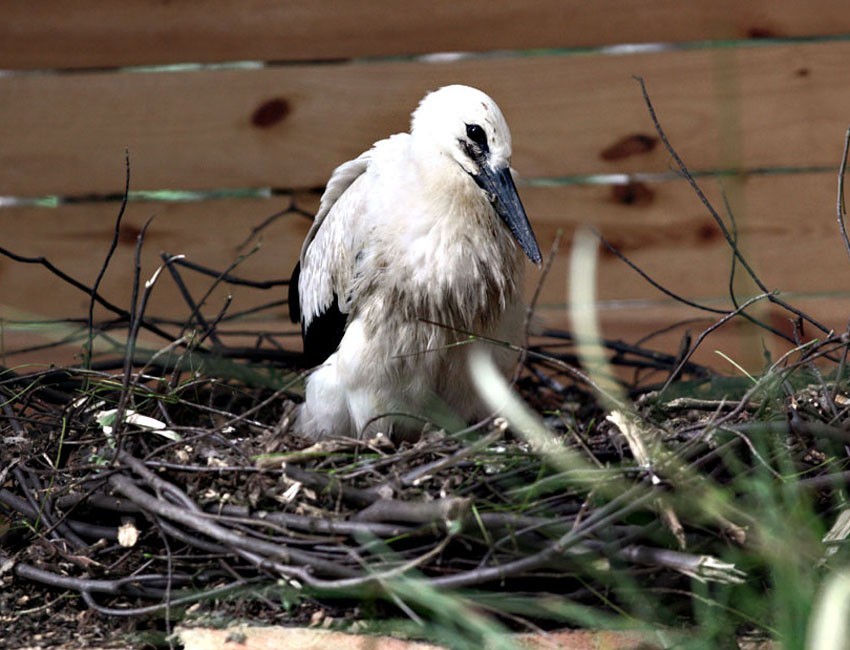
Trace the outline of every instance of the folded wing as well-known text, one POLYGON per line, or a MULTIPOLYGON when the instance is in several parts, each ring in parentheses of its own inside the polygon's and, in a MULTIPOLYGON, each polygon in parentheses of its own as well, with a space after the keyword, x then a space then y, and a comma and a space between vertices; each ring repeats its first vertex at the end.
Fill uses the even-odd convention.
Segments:
POLYGON ((290 316, 293 322, 301 321, 305 359, 311 365, 319 365, 335 352, 344 334, 351 307, 356 298, 352 293, 353 282, 360 252, 365 244, 364 210, 366 203, 361 181, 369 168, 372 150, 336 168, 320 201, 320 207, 302 248, 300 259, 293 271, 289 287, 290 316))

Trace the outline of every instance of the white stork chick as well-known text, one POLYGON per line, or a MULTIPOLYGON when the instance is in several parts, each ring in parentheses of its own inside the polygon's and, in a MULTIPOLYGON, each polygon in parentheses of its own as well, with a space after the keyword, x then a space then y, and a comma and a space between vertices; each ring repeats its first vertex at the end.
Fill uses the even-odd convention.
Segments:
MULTIPOLYGON (((510 173, 511 135, 501 111, 490 97, 475 88, 453 84, 426 95, 413 114, 410 133, 395 134, 333 171, 289 285, 292 321, 301 320, 306 359, 317 367, 307 379, 305 400, 298 415, 297 429, 314 439, 329 435, 357 436, 377 430, 408 434, 422 429, 422 419, 436 408, 449 408, 467 421, 488 414, 473 388, 467 363, 469 334, 517 343, 521 340, 524 309, 520 298, 525 254, 538 265, 542 256, 510 173)), ((515 362, 516 356, 502 349, 499 363, 506 372, 515 362)))

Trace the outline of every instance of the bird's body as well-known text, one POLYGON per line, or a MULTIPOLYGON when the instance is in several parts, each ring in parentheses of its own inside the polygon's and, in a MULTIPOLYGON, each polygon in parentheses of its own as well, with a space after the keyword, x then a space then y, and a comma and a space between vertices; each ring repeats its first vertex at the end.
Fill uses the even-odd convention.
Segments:
MULTIPOLYGON (((473 389, 467 365, 469 334, 517 343, 521 337, 524 311, 520 298, 524 250, 537 263, 541 257, 510 176, 510 134, 499 109, 485 93, 463 86, 450 86, 428 95, 414 114, 411 133, 391 136, 354 160, 340 166, 331 176, 314 224, 304 244, 290 291, 291 310, 301 319, 307 358, 319 367, 307 378, 306 397, 298 418, 298 428, 308 436, 361 435, 370 426, 383 431, 418 429, 423 422, 400 414, 426 416, 435 409, 447 407, 466 420, 486 414, 473 389)), ((502 351, 503 366, 510 366, 511 355, 502 351)))

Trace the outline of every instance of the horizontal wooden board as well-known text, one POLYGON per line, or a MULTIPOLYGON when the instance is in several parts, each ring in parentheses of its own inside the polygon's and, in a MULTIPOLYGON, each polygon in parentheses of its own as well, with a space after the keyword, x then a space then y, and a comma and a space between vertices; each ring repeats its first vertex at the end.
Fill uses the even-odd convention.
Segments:
MULTIPOLYGON (((538 304, 541 313, 554 315, 553 326, 565 326, 568 257, 572 234, 578 226, 594 226, 662 286, 685 297, 714 307, 729 309, 728 288, 731 254, 716 225, 683 180, 626 187, 599 186, 521 187, 521 193, 544 251, 548 250, 559 228, 566 234, 542 287, 538 304)), ((829 173, 750 176, 728 187, 730 204, 736 216, 740 246, 770 291, 777 290, 790 302, 803 301, 827 319, 826 326, 842 331, 850 312, 850 261, 839 236, 834 211, 836 177, 829 173)), ((129 204, 113 259, 102 281, 101 293, 114 303, 128 310, 132 291, 136 239, 147 220, 153 217, 143 244, 141 279, 150 278, 162 261, 159 253, 183 254, 191 261, 223 272, 242 256, 251 253, 232 272, 253 281, 288 279, 310 221, 297 213, 281 217, 252 238, 252 229, 289 205, 287 196, 267 200, 223 200, 182 203, 137 202, 129 204)), ((113 234, 118 204, 102 202, 47 208, 8 208, 0 210, 4 247, 22 256, 46 256, 52 263, 89 286, 96 280, 113 234)), ((664 326, 669 299, 613 255, 602 253, 598 273, 600 307, 607 322, 618 324, 610 333, 632 341, 664 326)), ((83 317, 88 309, 88 295, 70 287, 43 268, 0 258, 0 317, 6 319, 83 317)), ((238 286, 220 286, 208 296, 203 313, 212 320, 232 297, 227 313, 241 312, 286 297, 285 286, 262 290, 238 286)), ((164 272, 155 285, 147 313, 183 322, 192 311, 172 278, 164 272)), ((245 327, 289 327, 286 306, 280 304, 244 319, 245 327)), ((215 282, 212 278, 183 269, 180 274, 197 302, 215 282)), ((526 290, 530 297, 543 273, 529 266, 526 290)), ((297 206, 314 211, 318 198, 313 194, 297 196, 297 206)), ((717 185, 708 181, 705 191, 719 207, 723 203, 717 185)), ((788 319, 775 308, 767 315, 778 327, 788 327, 788 319)), ((111 316, 105 309, 97 308, 97 318, 111 316)), ((686 308, 691 317, 701 314, 686 308)))
MULTIPOLYGON (((571 233, 579 226, 595 227, 611 244, 667 289, 692 299, 711 299, 727 295, 733 255, 717 223, 684 180, 672 182, 620 185, 592 185, 551 188, 522 188, 523 199, 544 249, 562 227, 566 235, 554 263, 543 299, 563 302, 566 288, 560 294, 551 287, 557 277, 566 278, 571 233)), ((835 215, 837 176, 831 173, 756 175, 719 182, 709 179, 700 180, 700 184, 728 227, 732 228, 724 206, 724 189, 736 221, 739 248, 769 290, 787 293, 831 295, 850 292, 850 259, 842 242, 835 215)), ((662 298, 662 294, 603 247, 599 283, 600 298, 610 301, 662 298)), ((737 276, 742 280, 746 274, 738 265, 737 276)))
POLYGON ((745 3, 728 0, 683 3, 672 0, 599 0, 595 2, 549 0, 521 3, 511 0, 491 0, 485 4, 445 0, 423 3, 368 0, 358 2, 278 0, 192 0, 186 1, 136 0, 108 3, 91 0, 0 3, 0 67, 12 69, 110 67, 146 64, 248 60, 279 61, 337 59, 371 56, 392 56, 451 51, 480 51, 513 49, 568 48, 635 43, 676 43, 714 39, 782 38, 845 34, 850 32, 850 17, 842 0, 759 0, 745 3))
POLYGON ((409 113, 425 90, 454 82, 475 84, 495 96, 513 128, 516 169, 527 178, 603 173, 669 172, 670 157, 654 139, 654 131, 633 73, 645 76, 663 126, 691 169, 837 166, 850 104, 850 84, 846 84, 846 62, 850 57, 850 41, 731 50, 672 52, 623 56, 583 56, 499 57, 442 64, 400 62, 158 74, 109 73, 0 77, 0 195, 82 195, 120 192, 124 184, 124 150, 130 148, 133 189, 218 189, 224 187, 314 187, 323 185, 332 169, 387 134, 407 128, 409 113))
MULTIPOLYGON (((194 203, 130 203, 122 222, 115 252, 99 290, 111 302, 129 311, 131 303, 137 241, 147 222, 141 256, 141 282, 151 279, 163 262, 162 254, 183 255, 189 261, 218 272, 227 271, 243 279, 258 281, 285 281, 290 275, 311 220, 297 214, 286 214, 252 236, 252 229, 289 206, 288 197, 271 200, 223 200, 194 203)), ((0 219, 6 232, 1 246, 21 256, 43 257, 88 287, 94 284, 108 253, 119 209, 118 203, 104 202, 47 208, 12 208, 0 210, 0 219)), ((89 294, 73 288, 40 265, 26 264, 2 257, 0 261, 0 282, 4 288, 1 310, 5 317, 34 316, 45 318, 80 317, 88 312, 89 294)), ((216 282, 216 278, 181 268, 180 275, 196 303, 213 287, 202 312, 212 319, 232 296, 231 311, 250 309, 269 302, 285 300, 287 286, 259 289, 216 282)), ((193 311, 168 273, 161 273, 153 289, 147 314, 185 321, 193 311)), ((264 313, 262 318, 288 320, 286 306, 279 306, 264 313)), ((95 312, 99 319, 113 314, 99 307, 95 312)), ((308 198, 305 203, 312 209, 316 199, 308 198)))
MULTIPOLYGON (((696 345, 689 360, 732 376, 743 376, 741 368, 757 375, 796 346, 768 331, 739 318, 718 326, 720 317, 711 317, 679 304, 656 303, 639 305, 626 310, 612 309, 601 310, 598 315, 602 336, 608 340, 619 341, 674 356, 696 345), (703 333, 714 327, 703 339, 699 340, 703 333)), ((845 321, 850 310, 850 296, 839 298, 805 297, 795 299, 795 306, 822 323, 840 323, 845 321)), ((765 309, 757 313, 766 323, 788 336, 793 332, 784 309, 765 305, 765 309)), ((563 310, 542 310, 539 316, 547 322, 569 324, 569 318, 563 310)), ((805 327, 802 334, 803 341, 825 338, 821 332, 811 327, 805 327)), ((791 361, 799 361, 799 355, 791 357, 791 361)))
MULTIPOLYGON (((628 189, 601 186, 527 187, 520 189, 542 245, 547 250, 556 230, 563 227, 566 237, 543 284, 537 310, 540 325, 569 328, 566 308, 568 255, 572 231, 581 224, 595 226, 663 286, 688 298, 718 308, 731 308, 726 294, 730 254, 707 214, 683 182, 666 182, 628 189), (623 195, 642 197, 624 202, 623 195)), ((850 263, 837 232, 834 210, 835 179, 831 173, 748 177, 739 188, 729 188, 738 222, 741 246, 769 288, 831 328, 842 331, 850 314, 850 263)), ((269 200, 227 200, 174 204, 136 203, 129 205, 117 250, 100 290, 108 299, 125 308, 130 305, 135 239, 147 219, 154 215, 144 243, 141 278, 150 278, 159 264, 161 251, 185 254, 191 261, 221 270, 259 242, 262 246, 233 271, 251 280, 286 279, 308 226, 308 219, 293 214, 279 219, 251 240, 252 229, 289 204, 288 198, 269 200)), ((109 203, 68 205, 55 209, 17 208, 0 210, 5 246, 21 255, 41 255, 86 284, 93 284, 111 239, 117 206, 109 203)), ((602 255, 598 272, 600 317, 606 337, 634 342, 662 330, 651 341, 652 348, 674 354, 686 330, 695 336, 719 317, 672 302, 611 255, 602 255)), ((66 330, 56 326, 38 330, 13 323, 22 319, 80 317, 87 313, 88 297, 51 276, 45 269, 1 259, 0 280, 4 289, 0 312, 4 350, 59 338, 66 330)), ((731 372, 718 350, 753 371, 761 367, 763 346, 776 357, 788 348, 773 337, 732 324, 712 335, 694 359, 731 372)), ((246 310, 285 297, 285 287, 260 290, 243 287, 221 287, 210 294, 203 311, 211 320, 232 296, 230 312, 246 310)), ((163 273, 155 286, 147 313, 182 321, 191 311, 170 276, 163 273)), ((286 306, 279 305, 225 326, 228 330, 294 332, 298 329, 288 322, 286 306)), ((8 358, 10 362, 70 362, 79 345, 8 358)), ((211 279, 184 269, 180 272, 196 301, 212 285, 211 279)), ((765 304, 758 314, 773 326, 789 332, 790 314, 765 304)), ((526 294, 531 295, 541 273, 529 268, 526 294)), ((315 209, 316 196, 298 196, 299 207, 315 209)), ((155 349, 164 342, 143 332, 143 344, 155 349)), ((719 199, 716 186, 706 188, 713 200, 719 199)), ((99 307, 98 319, 111 315, 99 307)), ((812 327, 805 334, 818 335, 812 327)))

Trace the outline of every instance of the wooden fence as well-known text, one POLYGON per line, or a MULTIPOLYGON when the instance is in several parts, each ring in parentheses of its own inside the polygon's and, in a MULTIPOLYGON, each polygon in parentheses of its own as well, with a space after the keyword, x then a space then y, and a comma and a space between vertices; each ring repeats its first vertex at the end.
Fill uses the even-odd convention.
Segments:
MULTIPOLYGON (((730 250, 708 211, 680 177, 656 134, 635 76, 643 77, 669 139, 724 216, 726 210, 716 175, 722 179, 744 252, 768 287, 835 329, 845 329, 850 303, 850 265, 836 225, 837 172, 850 113, 850 12, 841 0, 685 3, 662 0, 432 2, 220 0, 125 0, 121 3, 41 1, 0 4, 0 112, 0 246, 21 255, 42 256, 88 285, 93 284, 107 251, 125 181, 125 150, 129 152, 133 196, 102 292, 119 305, 129 303, 136 235, 151 216, 142 262, 148 276, 164 250, 222 270, 244 251, 253 228, 291 203, 311 211, 330 172, 383 136, 407 128, 410 112, 426 91, 452 82, 478 86, 496 98, 511 126, 521 194, 544 249, 562 228, 566 237, 541 291, 539 316, 550 325, 565 326, 566 272, 570 235, 580 225, 593 225, 660 284, 683 296, 719 307, 729 306, 730 250)), ((604 332, 631 341, 685 319, 702 318, 658 337, 656 346, 674 353, 685 326, 697 332, 711 322, 704 314, 675 303, 612 255, 603 255, 598 277, 604 332)), ((88 298, 37 267, 1 258, 0 299, 4 349, 34 337, 12 323, 22 318, 56 318, 85 315, 88 298)), ((261 247, 239 267, 239 275, 263 280, 288 277, 310 221, 294 214, 263 230, 261 247)), ((729 328, 697 357, 713 359, 716 348, 753 367, 760 363, 761 345, 736 340, 741 330, 729 328)), ((149 309, 176 318, 187 314, 176 288, 163 280, 149 309)), ((233 310, 284 296, 235 291, 233 310)), ((784 313, 766 308, 762 314, 780 328, 790 327, 784 313)), ((286 328, 286 308, 282 306, 269 317, 286 328)), ((529 292, 540 277, 531 272, 529 292)))

